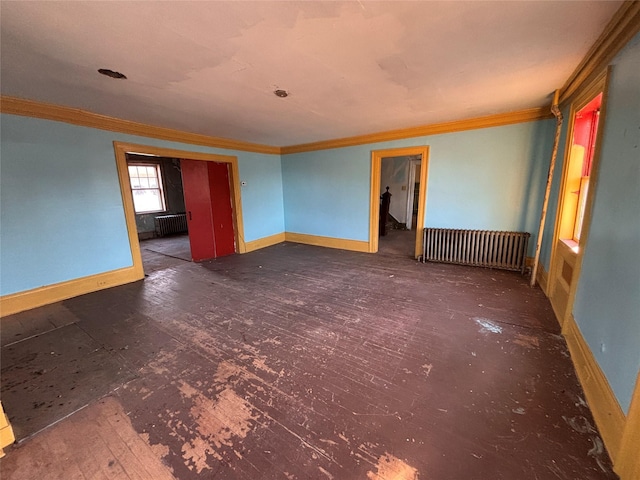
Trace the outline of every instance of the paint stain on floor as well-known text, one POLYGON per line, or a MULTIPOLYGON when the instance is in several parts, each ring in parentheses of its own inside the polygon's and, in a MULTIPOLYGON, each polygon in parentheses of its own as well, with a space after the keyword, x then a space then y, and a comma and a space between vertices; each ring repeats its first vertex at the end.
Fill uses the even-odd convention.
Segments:
POLYGON ((488 319, 484 318, 474 317, 474 321, 481 327, 480 332, 485 333, 502 334, 502 327, 488 319))
POLYGON ((418 480, 418 471, 400 459, 388 453, 386 453, 378 459, 376 472, 369 471, 366 477, 370 480, 418 480))
POLYGON ((146 437, 136 433, 120 402, 115 397, 107 397, 79 411, 62 421, 53 428, 49 428, 22 445, 15 447, 12 453, 1 460, 2 471, 1 476, 4 480, 63 478, 132 478, 162 480, 175 480, 174 475, 157 456, 163 452, 149 446, 146 437))
POLYGON ((538 337, 530 335, 526 335, 517 333, 513 342, 513 343, 517 344, 526 348, 532 349, 533 348, 539 348, 539 342, 538 337))
POLYGON ((195 470, 199 473, 210 468, 207 462, 207 457, 210 456, 220 461, 224 460, 220 450, 224 447, 230 447, 238 458, 242 457, 241 452, 234 448, 234 442, 238 439, 243 439, 255 426, 259 418, 259 414, 246 401, 240 397, 230 388, 225 389, 212 399, 207 397, 183 381, 179 387, 182 394, 193 401, 193 406, 190 410, 190 415, 195 423, 195 430, 199 433, 196 437, 184 442, 182 452, 185 463, 190 469, 195 470))

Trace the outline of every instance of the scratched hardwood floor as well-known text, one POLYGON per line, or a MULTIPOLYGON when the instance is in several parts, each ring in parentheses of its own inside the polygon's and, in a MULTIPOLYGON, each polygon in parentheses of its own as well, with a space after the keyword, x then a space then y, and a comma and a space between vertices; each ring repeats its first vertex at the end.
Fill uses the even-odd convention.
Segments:
POLYGON ((408 255, 371 255, 286 243, 244 255, 236 255, 197 265, 147 250, 148 277, 142 282, 102 291, 2 319, 2 400, 20 442, 0 462, 2 479, 84 478, 289 479, 455 480, 460 479, 565 479, 586 480, 615 479, 547 299, 516 273, 414 262, 408 255))

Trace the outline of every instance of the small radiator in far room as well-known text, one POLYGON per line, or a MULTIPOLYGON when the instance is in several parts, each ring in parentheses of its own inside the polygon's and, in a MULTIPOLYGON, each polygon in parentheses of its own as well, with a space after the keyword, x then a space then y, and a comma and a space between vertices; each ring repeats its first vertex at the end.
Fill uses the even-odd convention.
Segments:
POLYGON ((524 275, 528 242, 530 234, 525 232, 489 231, 431 228, 425 228, 423 236, 423 254, 421 258, 422 263, 426 261, 485 267, 508 270, 521 271, 524 275))
POLYGON ((156 235, 160 237, 172 234, 185 233, 188 231, 186 214, 174 214, 168 215, 158 216, 154 218, 156 235))

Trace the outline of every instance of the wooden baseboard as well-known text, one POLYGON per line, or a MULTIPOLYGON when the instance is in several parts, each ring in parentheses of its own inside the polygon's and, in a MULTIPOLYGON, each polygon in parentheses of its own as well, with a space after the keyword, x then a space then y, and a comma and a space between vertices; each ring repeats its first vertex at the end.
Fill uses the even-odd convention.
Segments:
POLYGON ((5 316, 67 299, 84 294, 132 282, 144 278, 144 271, 132 266, 124 268, 46 286, 0 297, 0 316, 5 316))
POLYGON ((246 243, 246 248, 245 253, 268 247, 285 241, 285 234, 286 233, 282 232, 277 234, 251 241, 246 243))
POLYGON ((368 242, 354 240, 320 236, 304 234, 289 232, 285 232, 285 240, 289 242, 300 243, 331 248, 362 252, 369 252, 369 246, 368 242))
MULTIPOLYGON (((0 297, 0 317, 9 315, 96 291, 132 282, 144 278, 143 270, 134 266, 72 280, 0 297)), ((333 248, 363 252, 368 252, 368 242, 285 232, 266 237, 246 243, 246 252, 252 251, 286 241, 333 248)))
POLYGON ((5 415, 1 402, 0 405, 0 458, 4 457, 4 453, 3 449, 8 446, 14 443, 15 437, 7 416, 5 415))
POLYGON ((600 368, 592 352, 579 329, 574 317, 570 315, 563 325, 563 334, 567 342, 578 377, 585 392, 586 398, 610 457, 615 464, 620 449, 622 437, 625 428, 626 418, 604 374, 600 368))
POLYGON ((544 293, 548 296, 548 272, 547 272, 542 264, 538 264, 537 277, 537 281, 540 286, 540 287, 544 293))
POLYGON ((619 452, 614 465, 614 469, 620 477, 620 480, 636 480, 640 479, 640 458, 638 451, 640 444, 640 373, 639 371, 636 381, 634 392, 627 416, 625 428, 619 452))

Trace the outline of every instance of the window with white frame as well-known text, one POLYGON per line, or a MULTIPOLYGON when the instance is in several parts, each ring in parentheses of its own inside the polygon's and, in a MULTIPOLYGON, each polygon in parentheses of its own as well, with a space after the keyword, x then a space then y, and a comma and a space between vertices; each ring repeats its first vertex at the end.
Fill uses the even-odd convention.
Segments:
POLYGON ((129 163, 128 168, 133 198, 135 213, 153 213, 166 211, 165 200, 162 185, 161 173, 159 164, 151 163, 129 163))

